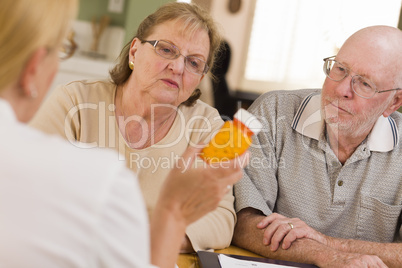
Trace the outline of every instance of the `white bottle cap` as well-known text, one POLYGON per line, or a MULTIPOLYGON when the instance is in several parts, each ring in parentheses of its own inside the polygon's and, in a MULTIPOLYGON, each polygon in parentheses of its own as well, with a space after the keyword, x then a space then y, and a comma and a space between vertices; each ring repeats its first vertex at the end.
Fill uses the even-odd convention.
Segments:
POLYGON ((241 122, 251 131, 256 135, 260 132, 262 128, 262 124, 261 123, 255 116, 244 109, 240 108, 235 114, 234 117, 235 118, 241 122))

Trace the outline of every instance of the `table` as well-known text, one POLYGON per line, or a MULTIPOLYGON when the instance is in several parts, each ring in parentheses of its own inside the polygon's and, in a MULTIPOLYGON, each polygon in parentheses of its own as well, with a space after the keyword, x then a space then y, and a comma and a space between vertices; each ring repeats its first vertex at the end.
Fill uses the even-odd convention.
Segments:
MULTIPOLYGON (((178 258, 177 264, 179 268, 201 268, 199 261, 199 260, 196 253, 192 253, 190 254, 180 254, 178 258)), ((262 257, 262 256, 246 250, 232 245, 229 247, 224 249, 218 250, 213 251, 217 253, 230 254, 247 256, 256 257, 262 257)))

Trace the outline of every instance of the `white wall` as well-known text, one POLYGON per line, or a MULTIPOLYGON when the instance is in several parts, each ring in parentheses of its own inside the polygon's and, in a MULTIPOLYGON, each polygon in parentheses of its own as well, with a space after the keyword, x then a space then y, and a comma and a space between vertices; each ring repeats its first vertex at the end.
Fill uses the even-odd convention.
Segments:
POLYGON ((231 58, 230 68, 228 72, 227 79, 230 89, 235 90, 237 89, 240 82, 241 75, 244 69, 246 55, 244 54, 247 49, 247 43, 245 40, 249 39, 250 34, 248 31, 248 27, 252 22, 252 16, 255 4, 255 0, 251 0, 241 1, 241 8, 237 13, 231 14, 228 9, 229 0, 213 0, 211 3, 210 10, 211 14, 217 23, 221 25, 223 35, 230 45, 232 53, 231 58))

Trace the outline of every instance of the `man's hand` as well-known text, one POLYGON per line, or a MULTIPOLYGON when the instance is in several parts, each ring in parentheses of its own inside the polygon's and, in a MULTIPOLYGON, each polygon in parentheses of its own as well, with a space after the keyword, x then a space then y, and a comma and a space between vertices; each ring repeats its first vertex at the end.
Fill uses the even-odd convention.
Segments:
POLYGON ((326 263, 322 265, 319 266, 322 267, 326 267, 330 268, 334 267, 353 268, 360 267, 369 268, 373 267, 378 268, 376 267, 384 268, 388 267, 378 256, 370 255, 364 255, 355 253, 351 253, 339 252, 336 257, 326 263))
POLYGON ((400 258, 401 244, 397 243, 378 243, 329 237, 321 234, 305 224, 304 222, 298 219, 291 219, 275 213, 267 217, 264 216, 261 211, 251 208, 245 208, 238 213, 238 220, 235 229, 233 240, 233 244, 269 258, 276 259, 287 260, 296 262, 314 264, 320 267, 387 267, 384 263, 392 267, 400 267, 402 262, 400 258), (290 240, 291 241, 286 250, 279 246, 280 242, 292 233, 296 235, 290 240), (274 252, 262 242, 266 237, 271 244, 274 239, 277 244, 274 252), (273 238, 277 229, 280 234, 282 229, 284 229, 279 239, 273 238), (293 224, 293 230, 289 224, 289 222, 293 224))
POLYGON ((265 246, 270 245, 270 249, 275 252, 279 247, 279 246, 282 241, 282 249, 288 249, 295 240, 302 238, 308 238, 316 241, 325 245, 328 245, 328 242, 325 236, 312 228, 305 223, 301 220, 297 218, 288 218, 282 215, 274 213, 261 220, 256 227, 262 229, 266 228, 264 232, 263 243, 265 246))

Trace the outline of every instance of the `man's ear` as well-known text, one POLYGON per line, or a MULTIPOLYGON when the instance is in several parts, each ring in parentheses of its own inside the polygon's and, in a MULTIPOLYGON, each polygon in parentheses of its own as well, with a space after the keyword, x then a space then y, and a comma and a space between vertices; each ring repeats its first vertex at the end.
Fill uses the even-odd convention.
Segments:
POLYGON ((40 68, 40 64, 42 63, 48 52, 46 48, 38 48, 32 55, 28 60, 25 65, 22 71, 20 78, 20 85, 22 90, 21 94, 25 96, 31 96, 38 92, 32 92, 35 88, 36 83, 37 79, 41 79, 39 78, 40 68))
POLYGON ((402 90, 399 90, 395 95, 391 103, 385 111, 384 110, 383 116, 386 117, 387 117, 397 110, 402 106, 402 90))

